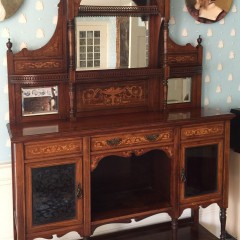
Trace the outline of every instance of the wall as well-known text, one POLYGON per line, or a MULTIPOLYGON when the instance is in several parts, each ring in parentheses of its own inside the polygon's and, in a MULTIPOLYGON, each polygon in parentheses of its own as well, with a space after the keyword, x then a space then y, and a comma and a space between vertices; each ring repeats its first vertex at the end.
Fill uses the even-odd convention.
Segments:
MULTIPOLYGON (((184 0, 171 0, 171 10, 170 33, 172 37, 176 42, 183 45, 189 42, 195 46, 196 40, 200 34, 203 39, 204 53, 203 72, 202 105, 206 107, 223 108, 228 110, 233 107, 239 107, 240 103, 240 72, 239 64, 240 60, 240 46, 239 42, 240 24, 240 19, 239 14, 240 4, 240 0, 233 0, 233 5, 228 15, 220 22, 212 24, 198 24, 188 13, 186 9, 184 0)), ((8 120, 8 98, 7 81, 6 48, 5 44, 10 36, 12 43, 14 52, 18 51, 26 46, 30 49, 35 49, 44 45, 50 38, 54 31, 57 18, 57 10, 56 6, 59 0, 25 0, 23 5, 14 16, 0 23, 0 100, 1 104, 0 113, 0 170, 7 174, 7 177, 1 178, 0 190, 2 198, 0 206, 5 206, 3 215, 1 210, 0 227, 0 239, 4 240, 12 239, 10 231, 11 227, 10 221, 11 217, 11 205, 9 201, 11 198, 11 176, 10 165, 6 164, 10 162, 10 144, 6 127, 8 120), (7 228, 3 223, 8 221, 7 228)), ((239 219, 240 213, 236 217, 236 211, 240 212, 240 204, 236 200, 240 198, 239 191, 239 179, 240 167, 238 163, 240 160, 239 154, 231 153, 231 158, 230 169, 235 173, 230 175, 232 183, 230 190, 230 199, 228 228, 230 233, 239 237, 239 219)), ((205 210, 205 215, 200 215, 203 223, 215 234, 219 235, 218 210, 214 205, 205 210)), ((165 215, 160 217, 165 220, 165 215)), ((99 231, 107 231, 101 228, 99 231)), ((112 230, 116 227, 112 225, 112 230)))

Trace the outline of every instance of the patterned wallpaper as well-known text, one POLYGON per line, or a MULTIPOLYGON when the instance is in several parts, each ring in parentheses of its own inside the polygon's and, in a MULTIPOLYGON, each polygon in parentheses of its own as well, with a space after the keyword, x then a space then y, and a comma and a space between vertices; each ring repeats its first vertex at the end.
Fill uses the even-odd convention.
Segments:
MULTIPOLYGON (((221 21, 213 24, 200 24, 193 19, 188 13, 185 4, 185 0, 171 0, 171 9, 170 32, 172 39, 180 45, 184 45, 189 42, 195 46, 197 37, 201 35, 203 39, 204 53, 203 71, 202 106, 229 109, 233 107, 240 107, 240 43, 237 39, 240 32, 240 19, 238 11, 240 4, 240 0, 233 0, 233 4, 231 9, 227 16, 221 21)), ((35 49, 40 47, 47 43, 54 31, 57 20, 57 5, 60 0, 25 0, 24 3, 14 16, 0 23, 0 101, 1 105, 0 112, 0 163, 6 162, 10 161, 10 143, 6 127, 8 120, 8 96, 7 79, 6 48, 5 44, 10 36, 13 45, 13 51, 16 52, 25 47, 29 49, 35 49)))

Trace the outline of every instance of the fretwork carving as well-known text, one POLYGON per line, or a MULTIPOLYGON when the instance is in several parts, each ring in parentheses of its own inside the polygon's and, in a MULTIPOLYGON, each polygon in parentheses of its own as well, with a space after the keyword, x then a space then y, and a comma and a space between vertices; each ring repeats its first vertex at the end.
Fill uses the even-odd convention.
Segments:
MULTIPOLYGON (((140 156, 152 150, 153 148, 141 148, 142 149, 138 149, 126 151, 107 153, 105 153, 97 155, 93 155, 91 158, 91 171, 92 171, 97 168, 98 165, 101 160, 105 157, 113 155, 115 156, 128 157, 140 156)), ((169 158, 172 158, 173 156, 173 147, 171 146, 166 146, 161 147, 158 147, 154 148, 155 149, 157 149, 161 150, 166 153, 169 158)))

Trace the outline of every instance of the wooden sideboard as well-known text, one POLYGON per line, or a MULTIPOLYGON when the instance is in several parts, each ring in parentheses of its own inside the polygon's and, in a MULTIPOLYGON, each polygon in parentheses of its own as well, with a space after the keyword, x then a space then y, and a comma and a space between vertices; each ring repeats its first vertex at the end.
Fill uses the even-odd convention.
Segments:
POLYGON ((169 112, 164 114, 156 113, 137 113, 98 117, 84 118, 76 122, 62 121, 54 121, 46 123, 15 125, 8 125, 12 143, 13 163, 13 176, 15 228, 16 239, 33 239, 37 237, 48 237, 56 233, 60 236, 70 231, 77 231, 82 236, 90 236, 98 226, 109 223, 120 222, 127 222, 132 219, 140 220, 146 217, 159 213, 168 213, 172 219, 172 229, 177 232, 177 220, 181 215, 184 209, 190 208, 197 214, 199 207, 206 207, 213 203, 217 203, 221 208, 222 239, 224 239, 228 189, 229 122, 232 115, 215 111, 198 109, 190 111, 169 112))
MULTIPOLYGON (((60 0, 58 14, 58 23, 54 35, 44 47, 31 51, 24 49, 18 53, 13 53, 11 40, 7 44, 7 50, 10 122, 8 128, 12 146, 14 233, 15 240, 31 240, 41 237, 49 239, 55 234, 60 237, 73 230, 85 239, 89 239, 98 227, 110 223, 128 223, 133 219, 137 221, 161 213, 166 213, 171 217, 170 230, 159 227, 163 235, 155 235, 155 239, 190 239, 207 240, 218 239, 199 226, 198 209, 216 203, 220 206, 221 240, 225 239, 226 210, 228 205, 228 187, 229 133, 232 114, 215 110, 201 108, 202 54, 202 39, 198 36, 196 48, 192 45, 180 46, 170 40, 168 26, 170 15, 170 4, 169 0, 133 1, 134 6, 83 6, 80 0, 60 0), (95 59, 93 64, 91 53, 83 54, 81 50, 92 49, 85 46, 85 36, 90 35, 87 41, 99 43, 100 30, 89 31, 80 26, 80 30, 74 29, 79 23, 76 17, 86 17, 102 18, 112 17, 120 24, 126 23, 136 16, 147 28, 147 53, 145 53, 146 67, 121 67, 119 40, 120 34, 115 41, 117 52, 111 52, 117 59, 117 68, 100 69, 98 56, 103 52, 98 52, 101 47, 96 45, 95 59), (183 224, 178 219, 186 208, 192 208, 191 219, 183 224), (86 64, 99 66, 94 69, 84 69, 87 55, 90 60, 86 64), (185 86, 181 91, 183 97, 170 99, 179 93, 178 88, 181 84, 185 86), (80 53, 76 51, 76 41, 80 44, 80 53)), ((119 238, 114 235, 105 236, 104 239, 138 239, 139 234, 130 233, 119 238)), ((144 233, 148 239, 149 230, 144 233)))

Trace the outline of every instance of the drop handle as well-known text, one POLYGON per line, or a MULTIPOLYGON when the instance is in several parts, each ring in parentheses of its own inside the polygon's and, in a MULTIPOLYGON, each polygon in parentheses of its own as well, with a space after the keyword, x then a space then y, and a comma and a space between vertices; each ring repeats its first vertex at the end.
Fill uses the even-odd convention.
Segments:
POLYGON ((81 184, 78 184, 76 192, 76 196, 78 199, 82 199, 83 195, 83 191, 80 185, 81 184))
POLYGON ((181 174, 181 182, 185 183, 187 179, 186 180, 185 171, 186 170, 182 169, 181 174))

